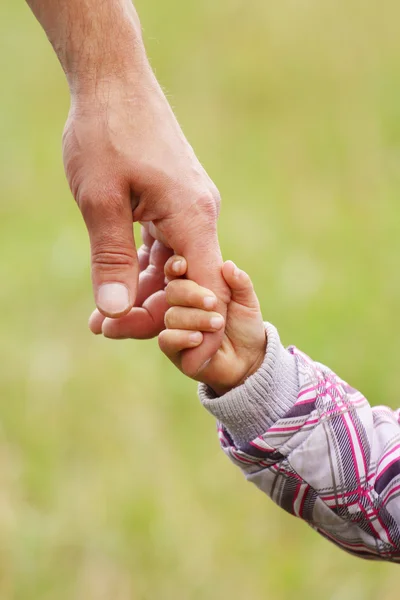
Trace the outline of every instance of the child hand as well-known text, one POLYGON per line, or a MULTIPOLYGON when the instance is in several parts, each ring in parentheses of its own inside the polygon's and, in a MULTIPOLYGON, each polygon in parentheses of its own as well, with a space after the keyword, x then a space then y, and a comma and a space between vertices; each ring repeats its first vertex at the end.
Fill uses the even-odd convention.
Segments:
POLYGON ((166 329, 161 332, 158 339, 160 348, 173 363, 188 376, 210 386, 218 396, 241 384, 261 366, 265 356, 267 342, 265 329, 258 300, 249 277, 245 272, 238 269, 232 261, 227 261, 222 268, 222 274, 231 292, 231 300, 228 305, 226 325, 222 316, 213 310, 217 304, 217 299, 212 292, 187 279, 173 279, 186 274, 187 264, 183 257, 175 256, 168 260, 165 267, 166 277, 171 280, 166 287, 166 298, 170 307, 165 316, 166 329), (182 353, 198 346, 203 342, 203 333, 215 331, 225 326, 225 330, 222 344, 214 356, 196 373, 187 373, 182 366, 182 353))

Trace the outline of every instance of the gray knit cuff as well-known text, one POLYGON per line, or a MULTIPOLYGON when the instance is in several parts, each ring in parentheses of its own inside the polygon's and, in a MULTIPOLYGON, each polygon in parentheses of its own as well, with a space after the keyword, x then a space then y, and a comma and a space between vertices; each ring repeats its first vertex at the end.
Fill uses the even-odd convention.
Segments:
POLYGON ((238 447, 251 441, 258 436, 263 434, 292 408, 297 399, 299 388, 298 371, 295 357, 282 346, 277 329, 272 325, 266 322, 267 346, 265 358, 262 365, 257 372, 248 378, 243 384, 220 397, 216 396, 212 389, 204 384, 199 384, 199 396, 203 405, 227 430, 238 447))

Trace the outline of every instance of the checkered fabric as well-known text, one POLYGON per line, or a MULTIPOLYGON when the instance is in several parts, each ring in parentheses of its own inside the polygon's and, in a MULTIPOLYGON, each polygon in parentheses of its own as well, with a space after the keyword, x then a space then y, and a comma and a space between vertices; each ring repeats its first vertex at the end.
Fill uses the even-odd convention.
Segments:
POLYGON ((297 366, 299 385, 297 399, 289 411, 265 432, 248 443, 236 444, 226 427, 220 423, 218 429, 221 446, 230 459, 244 472, 244 476, 287 512, 304 520, 326 538, 352 554, 364 558, 400 562, 400 412, 381 406, 372 408, 364 396, 323 365, 314 361, 293 346, 286 351, 294 356, 297 366))

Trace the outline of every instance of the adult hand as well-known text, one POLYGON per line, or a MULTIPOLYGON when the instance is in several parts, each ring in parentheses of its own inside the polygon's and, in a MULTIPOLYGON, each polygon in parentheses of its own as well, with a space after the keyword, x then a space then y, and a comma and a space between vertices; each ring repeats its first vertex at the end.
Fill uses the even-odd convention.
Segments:
MULTIPOLYGON (((91 320, 92 330, 112 338, 130 337, 140 338, 157 336, 164 326, 165 303, 160 292, 164 286, 164 263, 170 254, 165 251, 165 245, 186 258, 188 266, 188 277, 214 291, 219 299, 218 310, 225 316, 229 293, 221 275, 222 260, 217 237, 217 220, 219 209, 218 192, 197 159, 182 132, 159 86, 149 70, 149 84, 135 88, 107 83, 106 90, 96 89, 96 97, 79 97, 74 99, 64 133, 64 158, 67 177, 88 229, 91 245, 93 290, 98 309, 103 316, 114 317, 104 321, 97 314, 91 320), (138 290, 137 285, 140 267, 134 243, 132 221, 140 221, 146 225, 148 233, 141 251, 142 271, 138 290), (165 243, 154 242, 153 237, 165 243)), ((187 368, 193 373, 219 348, 221 334, 209 334, 201 348, 186 353, 187 368)))
MULTIPOLYGON (((95 316, 91 322, 93 331, 99 332, 100 326, 107 337, 149 337, 157 335, 163 326, 162 290, 164 285, 163 262, 167 257, 160 246, 145 240, 144 256, 150 253, 151 259, 138 285, 139 264, 134 242, 132 221, 144 222, 151 234, 188 261, 188 277, 214 290, 219 300, 218 310, 225 316, 229 292, 221 276, 222 260, 218 242, 216 225, 219 209, 219 195, 184 136, 147 60, 141 35, 139 20, 130 0, 68 0, 27 0, 44 27, 66 73, 71 93, 71 106, 63 137, 64 163, 69 184, 88 228, 91 246, 93 288, 96 305, 103 316, 123 319, 112 321, 95 316), (134 304, 142 306, 140 314, 135 310, 130 311, 134 304)), ((209 335, 202 346, 187 356, 191 371, 199 368, 218 348, 222 334, 209 335)))

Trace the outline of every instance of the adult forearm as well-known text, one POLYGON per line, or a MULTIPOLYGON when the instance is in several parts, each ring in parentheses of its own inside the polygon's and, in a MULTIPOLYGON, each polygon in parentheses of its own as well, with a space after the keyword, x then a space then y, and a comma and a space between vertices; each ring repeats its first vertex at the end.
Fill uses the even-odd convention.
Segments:
POLYGON ((135 78, 148 69, 147 62, 142 40, 139 18, 130 0, 26 0, 44 29, 55 51, 66 74, 71 91, 92 90, 101 82, 116 78, 135 78))

